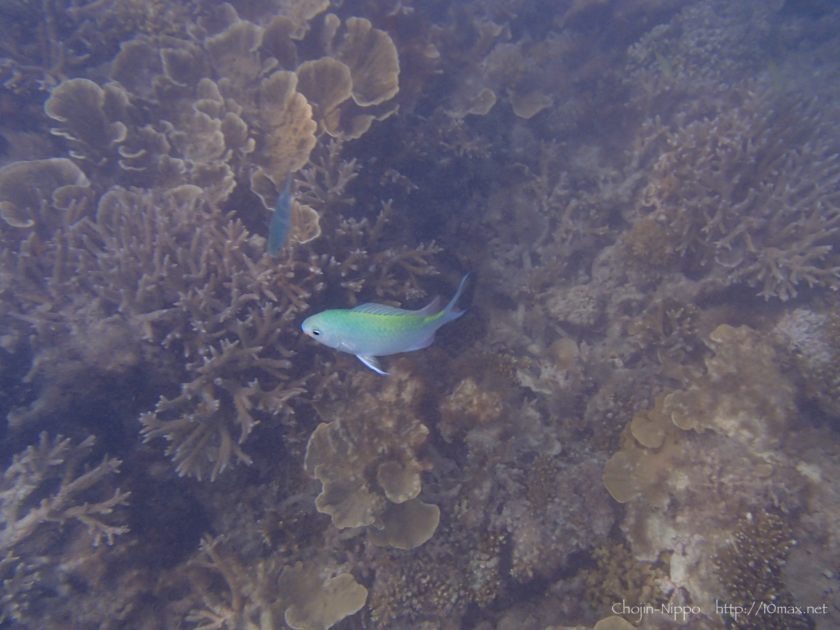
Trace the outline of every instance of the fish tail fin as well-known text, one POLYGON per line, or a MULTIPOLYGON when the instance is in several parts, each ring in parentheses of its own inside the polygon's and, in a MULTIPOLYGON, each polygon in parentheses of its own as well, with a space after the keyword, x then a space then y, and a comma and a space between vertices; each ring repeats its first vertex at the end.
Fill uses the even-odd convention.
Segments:
POLYGON ((462 316, 466 311, 466 309, 458 309, 457 304, 461 297, 465 288, 467 281, 470 277, 471 273, 466 273, 461 280, 456 292, 452 298, 443 310, 443 314, 442 319, 444 323, 452 321, 462 316))

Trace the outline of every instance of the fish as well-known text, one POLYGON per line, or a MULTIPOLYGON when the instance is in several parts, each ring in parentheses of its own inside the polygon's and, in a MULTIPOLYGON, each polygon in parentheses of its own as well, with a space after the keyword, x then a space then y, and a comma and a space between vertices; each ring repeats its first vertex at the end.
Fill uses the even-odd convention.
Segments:
POLYGON ((282 250, 286 243, 291 227, 291 209, 292 205, 291 176, 288 176, 284 189, 278 197, 269 227, 267 243, 267 251, 269 255, 274 256, 278 255, 282 250))
POLYGON ((306 318, 301 325, 302 332, 324 346, 354 355, 366 366, 380 375, 389 374, 380 365, 378 357, 414 351, 428 347, 433 343, 436 331, 444 325, 461 317, 467 311, 456 308, 470 274, 464 274, 455 294, 444 308, 440 309, 440 297, 436 298, 424 307, 416 310, 408 310, 375 303, 365 303, 350 309, 334 309, 326 310, 306 318))

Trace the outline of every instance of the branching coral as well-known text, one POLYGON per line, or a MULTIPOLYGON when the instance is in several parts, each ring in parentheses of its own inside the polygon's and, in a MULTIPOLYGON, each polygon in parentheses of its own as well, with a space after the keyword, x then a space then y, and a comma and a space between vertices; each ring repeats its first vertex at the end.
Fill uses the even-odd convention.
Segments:
POLYGON ((316 272, 304 264, 281 265, 265 256, 263 239, 249 233, 242 224, 205 202, 202 191, 189 185, 161 193, 145 193, 114 188, 100 199, 95 217, 78 221, 59 232, 36 258, 24 249, 18 261, 18 280, 30 285, 17 307, 31 323, 48 334, 76 329, 83 334, 102 334, 102 319, 124 335, 120 343, 140 356, 176 351, 182 362, 179 369, 167 358, 168 369, 176 369, 183 385, 177 395, 163 394, 155 411, 143 415, 145 438, 166 437, 179 474, 213 479, 234 461, 250 462, 241 446, 259 420, 287 408, 287 401, 304 390, 292 377, 285 337, 294 314, 304 307, 316 272))
POLYGON ((51 554, 49 533, 66 536, 78 524, 83 525, 90 543, 97 546, 104 542, 112 546, 116 537, 127 532, 128 527, 120 523, 119 510, 127 504, 130 493, 115 489, 112 494, 109 489, 111 477, 119 471, 121 461, 107 456, 95 467, 86 463, 94 447, 94 440, 92 436, 75 445, 69 438, 54 437, 42 432, 38 443, 15 456, 0 480, 0 576, 4 592, 0 599, 0 621, 14 620, 27 625, 30 606, 34 606, 32 600, 43 594, 37 585, 41 580, 39 573, 46 569, 47 557, 51 554))
POLYGON ((92 468, 81 468, 93 449, 95 441, 91 436, 75 446, 69 438, 52 438, 46 433, 42 433, 37 445, 31 446, 16 456, 4 473, 0 493, 0 510, 3 516, 3 528, 0 537, 0 554, 10 553, 24 540, 32 536, 36 529, 50 523, 66 524, 74 520, 84 524, 95 547, 104 541, 111 545, 116 536, 128 532, 127 527, 110 523, 114 509, 127 503, 129 493, 116 490, 111 497, 89 503, 89 491, 119 470, 120 460, 106 457, 102 463, 92 468), (59 485, 44 498, 40 495, 53 480, 59 480, 59 485))
POLYGON ((310 264, 321 269, 326 283, 333 289, 342 292, 341 304, 353 304, 357 302, 360 294, 374 295, 380 299, 409 299, 423 296, 427 293, 420 283, 421 278, 437 275, 438 271, 432 260, 442 249, 434 242, 411 245, 401 243, 390 245, 384 240, 385 232, 395 215, 391 202, 385 202, 374 220, 341 217, 333 225, 333 230, 324 230, 324 236, 315 248, 316 252, 310 260, 310 264))
POLYGON ((653 218, 663 229, 674 250, 691 270, 710 269, 727 284, 746 284, 757 288, 761 297, 789 300, 804 286, 840 289, 840 255, 835 244, 840 230, 840 161, 834 148, 829 120, 808 102, 761 87, 746 96, 739 107, 728 107, 715 117, 694 121, 669 135, 668 147, 657 160, 649 183, 643 194, 643 204, 653 209, 653 218), (768 107, 768 101, 777 102, 774 108, 768 107))

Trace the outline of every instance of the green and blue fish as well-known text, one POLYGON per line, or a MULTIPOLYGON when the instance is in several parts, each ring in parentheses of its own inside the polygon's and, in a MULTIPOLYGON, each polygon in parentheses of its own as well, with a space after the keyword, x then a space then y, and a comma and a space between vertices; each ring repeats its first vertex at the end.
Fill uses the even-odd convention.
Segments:
POLYGON ((292 180, 291 175, 287 177, 284 189, 278 197, 269 227, 267 243, 267 252, 272 256, 277 256, 282 250, 286 243, 291 228, 292 188, 292 180))
POLYGON ((456 307, 470 274, 466 274, 462 279, 454 296, 444 308, 440 309, 440 298, 436 298, 423 308, 416 310, 407 310, 374 303, 364 303, 352 309, 331 309, 306 318, 301 326, 303 332, 325 346, 354 355, 365 365, 379 374, 387 375, 380 365, 377 357, 419 350, 432 345, 437 330, 444 325, 462 316, 466 312, 456 307))

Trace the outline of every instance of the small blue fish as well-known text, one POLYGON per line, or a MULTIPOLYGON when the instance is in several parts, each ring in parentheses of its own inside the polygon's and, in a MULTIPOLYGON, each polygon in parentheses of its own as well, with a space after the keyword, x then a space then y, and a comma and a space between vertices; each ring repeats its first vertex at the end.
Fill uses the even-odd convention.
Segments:
POLYGON ((462 316, 465 311, 457 309, 456 305, 462 294, 469 274, 465 274, 456 292, 445 308, 440 309, 440 298, 436 298, 426 306, 417 310, 407 310, 374 303, 364 303, 352 309, 337 309, 327 310, 307 318, 301 325, 302 331, 319 343, 343 352, 353 354, 365 365, 379 374, 388 374, 380 366, 377 357, 419 350, 433 344, 435 332, 442 326, 462 316))
POLYGON ((280 253, 286 243, 291 227, 291 212, 292 200, 291 185, 292 179, 290 175, 287 179, 284 189, 278 198, 269 228, 267 244, 267 251, 270 255, 275 256, 280 253))

